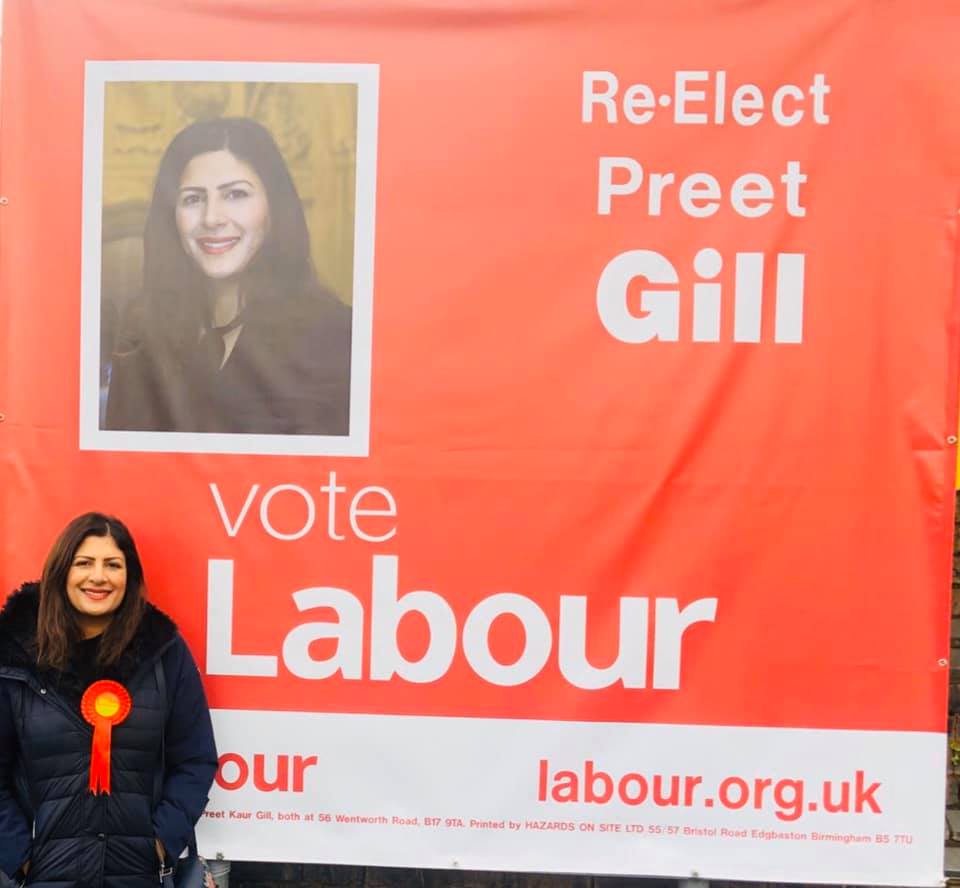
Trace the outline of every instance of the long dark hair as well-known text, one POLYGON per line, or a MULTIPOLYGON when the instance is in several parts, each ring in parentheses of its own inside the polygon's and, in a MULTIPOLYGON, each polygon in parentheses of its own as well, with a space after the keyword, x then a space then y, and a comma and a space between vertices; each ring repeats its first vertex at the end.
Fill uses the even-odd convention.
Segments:
POLYGON ((84 541, 91 536, 112 538, 124 556, 126 564, 126 587, 124 596, 102 636, 98 652, 98 662, 102 665, 114 664, 132 639, 140 623, 145 607, 146 590, 142 565, 134 540, 125 525, 115 517, 91 511, 74 518, 59 535, 47 556, 41 580, 37 633, 38 665, 62 671, 68 665, 71 649, 83 637, 76 614, 67 597, 67 577, 77 551, 84 541))
POLYGON ((173 138, 160 161, 144 232, 144 287, 143 314, 138 320, 141 341, 180 365, 183 354, 196 346, 198 334, 206 322, 206 278, 183 248, 175 220, 176 203, 183 173, 191 159, 205 153, 226 150, 252 167, 264 183, 271 224, 264 243, 244 273, 241 292, 246 316, 283 317, 289 309, 276 305, 278 300, 295 300, 317 284, 310 254, 309 234, 300 198, 282 155, 267 128, 249 118, 217 118, 193 122, 173 138))

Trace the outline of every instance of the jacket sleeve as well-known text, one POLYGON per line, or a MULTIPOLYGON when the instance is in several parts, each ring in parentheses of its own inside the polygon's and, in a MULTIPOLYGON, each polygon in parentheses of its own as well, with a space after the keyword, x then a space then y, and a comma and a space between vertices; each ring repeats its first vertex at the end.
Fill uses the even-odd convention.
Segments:
POLYGON ((154 812, 153 823, 156 836, 161 840, 170 858, 177 858, 189 842, 195 825, 208 802, 208 792, 216 772, 218 761, 209 710, 197 666, 181 638, 164 657, 164 669, 167 680, 168 713, 165 730, 164 777, 161 799, 154 812))
POLYGON ((14 874, 29 857, 32 841, 30 820, 18 802, 14 789, 14 773, 19 747, 9 695, 4 682, 0 682, 0 870, 9 875, 14 874))

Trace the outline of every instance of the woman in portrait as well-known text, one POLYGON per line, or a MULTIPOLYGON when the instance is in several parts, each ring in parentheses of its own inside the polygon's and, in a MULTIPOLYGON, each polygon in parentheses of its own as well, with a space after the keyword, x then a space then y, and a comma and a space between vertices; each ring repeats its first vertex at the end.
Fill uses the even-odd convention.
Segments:
POLYGON ((144 232, 144 290, 128 307, 113 360, 106 413, 106 428, 117 430, 279 434, 348 435, 351 326, 351 311, 319 283, 310 256, 309 236, 301 201, 286 165, 270 133, 255 121, 241 117, 196 121, 176 135, 161 158, 144 232))
POLYGON ((158 885, 161 865, 176 859, 193 838, 194 825, 202 813, 218 765, 209 712, 196 664, 172 620, 147 601, 142 564, 130 532, 117 518, 89 512, 70 522, 50 549, 39 583, 26 583, 8 599, 0 614, 0 887, 18 882, 62 888, 112 885, 139 888, 158 885), (96 717, 111 719, 105 769, 103 747, 94 744, 96 717))

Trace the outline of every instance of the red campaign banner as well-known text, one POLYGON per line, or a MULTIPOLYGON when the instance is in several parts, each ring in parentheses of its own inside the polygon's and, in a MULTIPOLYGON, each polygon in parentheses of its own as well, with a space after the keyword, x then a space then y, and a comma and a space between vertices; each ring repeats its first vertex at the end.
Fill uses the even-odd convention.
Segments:
POLYGON ((52 536, 74 514, 95 508, 122 516, 141 544, 152 598, 175 618, 197 657, 213 708, 222 763, 200 834, 202 850, 231 858, 877 884, 929 884, 941 878, 950 565, 957 422, 957 235, 960 186, 960 14, 951 3, 726 2, 315 2, 196 4, 160 0, 5 0, 0 134, 0 474, 4 588, 36 576, 52 536))

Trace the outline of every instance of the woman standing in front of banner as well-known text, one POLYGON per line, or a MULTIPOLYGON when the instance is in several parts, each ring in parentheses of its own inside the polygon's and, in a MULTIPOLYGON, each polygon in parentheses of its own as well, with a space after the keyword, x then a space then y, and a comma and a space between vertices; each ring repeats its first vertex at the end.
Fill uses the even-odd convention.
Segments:
POLYGON ((134 541, 121 521, 99 513, 87 513, 70 522, 49 551, 40 583, 27 583, 10 597, 0 613, 0 887, 25 876, 28 884, 61 888, 101 888, 105 885, 156 888, 163 859, 175 860, 192 839, 194 826, 204 809, 218 763, 211 722, 197 667, 172 620, 146 601, 143 571, 134 541))
POLYGON ((309 235, 300 198, 285 163, 269 131, 251 119, 223 118, 194 122, 173 138, 160 163, 144 233, 144 292, 130 305, 113 362, 105 425, 113 430, 279 434, 348 435, 351 326, 350 310, 319 284, 310 257, 309 235))

